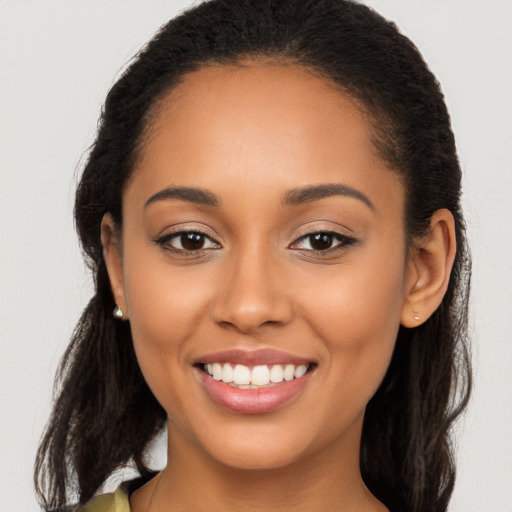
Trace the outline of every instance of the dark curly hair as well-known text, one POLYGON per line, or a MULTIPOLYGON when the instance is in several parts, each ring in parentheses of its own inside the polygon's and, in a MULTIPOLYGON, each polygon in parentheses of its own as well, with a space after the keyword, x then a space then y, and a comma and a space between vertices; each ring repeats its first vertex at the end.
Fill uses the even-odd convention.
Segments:
POLYGON ((449 117, 439 85, 414 45, 389 22, 369 8, 350 0, 209 0, 168 21, 138 55, 107 95, 96 140, 88 157, 76 195, 75 218, 80 240, 95 281, 95 294, 82 314, 59 369, 54 409, 38 451, 35 476, 36 487, 42 506, 47 510, 62 510, 76 491, 81 504, 89 500, 112 472, 132 461, 143 476, 149 474, 143 458, 149 442, 165 427, 166 413, 153 396, 139 369, 131 341, 130 326, 111 317, 114 305, 99 235, 103 215, 109 212, 119 226, 122 222, 122 190, 130 174, 154 106, 184 75, 211 63, 236 64, 249 57, 263 57, 300 65, 335 83, 359 103, 373 121, 376 145, 389 166, 402 177, 406 187, 406 229, 409 240, 426 233, 433 212, 446 207, 455 219, 457 250, 448 288, 441 305, 427 321, 415 329, 400 328, 391 365, 378 391, 367 406, 362 435, 361 464, 363 479, 372 493, 391 509, 412 512, 445 511, 454 487, 455 468, 450 437, 451 425, 467 404, 472 380, 467 340, 467 325, 470 264, 460 203, 461 174, 449 117))

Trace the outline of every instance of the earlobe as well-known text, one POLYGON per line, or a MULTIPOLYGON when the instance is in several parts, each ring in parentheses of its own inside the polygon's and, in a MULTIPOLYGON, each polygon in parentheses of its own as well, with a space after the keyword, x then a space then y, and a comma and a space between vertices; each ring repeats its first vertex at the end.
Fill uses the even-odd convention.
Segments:
POLYGON ((446 209, 436 210, 431 219, 429 234, 420 239, 416 240, 409 257, 408 268, 406 280, 405 298, 401 315, 401 324, 406 327, 416 327, 427 320, 440 305, 447 289, 456 251, 456 239, 454 218, 450 211, 446 209))
POLYGON ((121 245, 114 220, 110 214, 105 214, 102 220, 101 227, 101 240, 103 248, 103 253, 110 281, 112 293, 117 306, 122 312, 126 314, 127 310, 124 288, 121 245))

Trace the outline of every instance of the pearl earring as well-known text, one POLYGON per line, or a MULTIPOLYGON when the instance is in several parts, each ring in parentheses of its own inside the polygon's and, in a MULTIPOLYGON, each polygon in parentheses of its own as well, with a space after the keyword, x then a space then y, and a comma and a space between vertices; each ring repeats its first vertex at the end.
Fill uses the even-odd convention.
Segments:
POLYGON ((124 314, 120 307, 116 305, 115 309, 114 307, 113 316, 118 320, 127 320, 127 319, 124 314))

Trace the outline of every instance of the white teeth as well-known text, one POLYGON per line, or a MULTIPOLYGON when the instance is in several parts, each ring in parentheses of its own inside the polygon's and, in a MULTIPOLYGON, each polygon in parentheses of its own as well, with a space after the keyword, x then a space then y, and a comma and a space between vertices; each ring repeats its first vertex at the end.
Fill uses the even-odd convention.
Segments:
POLYGON ((284 380, 288 381, 293 380, 295 372, 295 366, 290 364, 285 366, 283 374, 284 380))
POLYGON ((284 375, 284 374, 282 366, 278 365, 273 365, 271 369, 270 370, 270 381, 273 383, 279 383, 283 381, 284 375))
POLYGON ((266 365, 255 366, 252 370, 251 379, 251 383, 255 385, 259 385, 261 386, 269 384, 270 380, 270 371, 266 365))
POLYGON ((229 363, 225 363, 223 366, 222 371, 222 381, 226 383, 228 383, 233 382, 234 376, 234 372, 233 368, 229 363))
POLYGON ((204 370, 214 379, 244 389, 256 389, 259 387, 267 386, 301 377, 307 372, 309 365, 302 365, 296 366, 292 364, 284 365, 258 365, 251 368, 247 366, 239 364, 234 366, 229 363, 204 364, 204 370))
POLYGON ((215 380, 222 380, 222 375, 223 371, 222 370, 222 366, 218 363, 214 363, 212 368, 213 372, 212 375, 215 380))
POLYGON ((295 377, 295 378, 299 378, 303 376, 307 371, 307 366, 305 365, 301 365, 297 367, 294 373, 295 377))
POLYGON ((233 378, 234 383, 240 385, 251 384, 251 371, 249 367, 243 365, 237 364, 234 369, 233 378))

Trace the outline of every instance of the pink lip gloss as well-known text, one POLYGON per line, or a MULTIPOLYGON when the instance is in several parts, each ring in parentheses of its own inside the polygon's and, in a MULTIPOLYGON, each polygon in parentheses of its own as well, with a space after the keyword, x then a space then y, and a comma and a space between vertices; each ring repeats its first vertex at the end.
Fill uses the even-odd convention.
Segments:
POLYGON ((270 412, 277 409, 290 401, 300 393, 308 383, 311 374, 309 371, 301 377, 288 381, 284 381, 273 385, 261 387, 254 389, 242 389, 214 379, 204 371, 198 368, 197 370, 200 375, 204 388, 212 400, 222 407, 237 413, 244 414, 258 414, 270 412))

